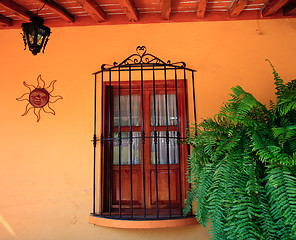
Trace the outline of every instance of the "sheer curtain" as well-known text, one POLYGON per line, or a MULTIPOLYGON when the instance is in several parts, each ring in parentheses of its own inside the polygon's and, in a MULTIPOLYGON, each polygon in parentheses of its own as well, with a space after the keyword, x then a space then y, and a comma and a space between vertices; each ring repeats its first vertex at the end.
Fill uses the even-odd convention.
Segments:
MULTIPOLYGON (((166 107, 166 103, 165 94, 155 94, 155 117, 154 114, 154 96, 150 94, 150 122, 151 126, 154 126, 154 116, 155 120, 156 126, 166 126, 167 121, 169 126, 177 125, 176 97, 176 94, 167 94, 167 110, 166 107), (167 120, 166 117, 166 109, 167 111, 167 120)), ((169 131, 169 144, 167 145, 166 136, 166 131, 157 131, 158 138, 156 146, 154 140, 154 132, 151 132, 151 142, 150 140, 151 148, 151 164, 155 164, 155 152, 156 150, 157 164, 167 164, 169 161, 169 164, 177 164, 179 161, 178 156, 177 133, 176 131, 169 131), (168 145, 169 149, 169 154, 167 154, 167 147, 168 145)))
MULTIPOLYGON (((122 140, 121 145, 121 164, 124 165, 130 164, 130 160, 132 160, 132 164, 136 165, 141 163, 141 132, 132 132, 132 145, 130 145, 130 132, 121 132, 121 136, 122 140), (132 149, 132 156, 130 156, 130 146, 132 149)), ((122 127, 126 126, 130 126, 130 95, 120 95, 120 124, 122 127)), ((131 108, 132 126, 140 126, 141 122, 140 113, 140 95, 131 95, 131 108)), ((119 165, 119 145, 118 132, 114 132, 113 151, 113 165, 119 165)), ((119 95, 115 96, 114 97, 113 107, 114 111, 114 125, 115 127, 119 126, 119 95)))
MULTIPOLYGON (((165 94, 156 94, 155 97, 155 110, 156 126, 166 126, 166 109, 165 94)), ((176 95, 174 94, 167 94, 167 109, 168 121, 168 125, 177 125, 177 121, 176 102, 176 95)), ((154 126, 154 96, 150 94, 150 120, 151 126, 154 126)))
POLYGON ((157 132, 158 138, 157 143, 155 148, 155 145, 153 137, 154 137, 154 132, 151 132, 151 142, 150 140, 151 148, 151 164, 155 164, 155 149, 156 149, 157 164, 167 164, 169 161, 169 164, 175 164, 179 163, 179 159, 177 141, 177 132, 175 131, 169 131, 169 155, 167 160, 167 147, 166 136, 166 132, 157 132))
MULTIPOLYGON (((121 126, 130 126, 130 96, 128 95, 121 95, 120 98, 120 122, 121 126)), ((140 126, 141 122, 140 107, 140 96, 138 95, 131 95, 131 108, 132 122, 132 126, 140 126)), ((114 101, 113 105, 114 113, 114 126, 119 126, 119 96, 117 95, 118 96, 114 96, 114 101)))
MULTIPOLYGON (((157 134, 158 137, 156 147, 154 141, 154 132, 150 132, 151 139, 150 143, 151 149, 151 164, 155 164, 155 156, 157 159, 157 164, 175 164, 179 163, 178 154, 177 131, 169 131, 169 154, 167 154, 167 150, 166 131, 158 131, 157 134), (157 154, 155 155, 155 150, 157 154)), ((155 94, 155 118, 156 126, 166 126, 166 120, 169 126, 177 125, 176 96, 175 94, 167 94, 167 109, 166 108, 165 99, 165 94, 155 94), (168 119, 166 119, 166 109, 168 119)), ((132 132, 132 145, 131 147, 129 138, 130 134, 129 132, 122 132, 121 159, 121 164, 124 165, 130 164, 130 159, 132 159, 132 164, 141 164, 141 132, 132 132), (130 156, 130 146, 132 149, 132 156, 130 156)), ((126 126, 130 126, 130 95, 121 95, 120 98, 120 124, 122 127, 126 126)), ((140 95, 131 95, 131 104, 132 126, 141 126, 140 101, 140 95)), ((113 151, 113 165, 119 165, 119 144, 118 133, 114 132, 113 151)), ((114 96, 114 125, 115 127, 119 126, 119 96, 114 96)), ((151 126, 154 126, 154 96, 150 94, 150 122, 151 126)))
MULTIPOLYGON (((133 139, 131 149, 132 147, 132 156, 130 156, 130 138, 129 140, 130 133, 128 132, 122 132, 121 155, 121 165, 126 165, 130 164, 130 160, 131 158, 132 162, 133 165, 137 165, 141 163, 141 133, 139 132, 132 132, 132 135, 133 139)), ((119 165, 119 145, 118 132, 114 133, 113 152, 113 164, 115 165, 119 165)))

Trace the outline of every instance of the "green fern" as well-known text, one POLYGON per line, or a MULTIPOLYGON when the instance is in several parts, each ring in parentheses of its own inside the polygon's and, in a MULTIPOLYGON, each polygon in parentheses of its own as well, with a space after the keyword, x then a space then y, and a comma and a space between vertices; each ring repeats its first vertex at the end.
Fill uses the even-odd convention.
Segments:
POLYGON ((284 83, 269 60, 267 60, 272 66, 277 99, 276 103, 270 102, 269 109, 238 85, 232 89, 231 99, 222 107, 220 112, 213 118, 208 119, 199 124, 197 128, 191 129, 191 133, 188 137, 188 142, 192 147, 191 155, 188 161, 188 180, 192 184, 186 201, 185 214, 193 209, 197 218, 204 227, 208 226, 211 239, 219 240, 238 239, 291 240, 296 239, 296 80, 284 83))

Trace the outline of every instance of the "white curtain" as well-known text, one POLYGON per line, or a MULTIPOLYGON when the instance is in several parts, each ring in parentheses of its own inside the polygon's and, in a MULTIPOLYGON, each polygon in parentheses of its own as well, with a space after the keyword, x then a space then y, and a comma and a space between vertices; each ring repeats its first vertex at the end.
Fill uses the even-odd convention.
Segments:
POLYGON ((155 156, 157 159, 157 163, 160 164, 167 164, 169 161, 169 164, 175 164, 179 163, 178 147, 177 142, 177 132, 175 131, 169 131, 169 144, 167 145, 166 136, 166 132, 157 132, 157 136, 158 136, 157 140, 157 144, 155 146, 154 136, 154 132, 151 133, 151 138, 150 142, 151 146, 151 164, 155 164, 155 156), (169 147, 169 155, 167 155, 167 146, 169 147), (156 150, 156 157, 155 154, 155 148, 156 150))
MULTIPOLYGON (((179 163, 178 154, 177 131, 169 131, 169 143, 167 146, 166 131, 160 131, 156 134, 158 135, 157 144, 154 143, 154 132, 150 133, 151 139, 150 143, 151 149, 151 164, 155 164, 155 160, 157 157, 157 164, 175 164, 179 163), (167 154, 167 147, 169 147, 169 154, 167 154), (157 154, 155 155, 155 150, 157 154)), ((176 94, 167 94, 167 107, 166 107, 164 94, 155 94, 155 114, 156 126, 166 126, 166 121, 168 121, 168 125, 177 125, 176 98, 176 94)), ((133 132, 132 135, 133 139, 131 149, 132 147, 132 156, 130 156, 130 147, 129 132, 122 132, 121 159, 121 164, 124 165, 130 164, 130 159, 132 159, 132 164, 141 164, 141 132, 133 132)), ((121 107, 120 118, 120 122, 121 126, 130 126, 130 99, 129 95, 120 95, 120 102, 121 107)), ((131 95, 131 104, 132 126, 141 126, 140 101, 140 95, 131 95)), ((119 163, 119 148, 118 133, 114 133, 113 150, 113 164, 118 165, 119 163)), ((114 126, 119 126, 119 96, 114 96, 114 126)), ((151 126, 154 126, 154 96, 150 94, 150 122, 151 126)))
MULTIPOLYGON (((166 109, 165 94, 156 94, 155 97, 155 110, 156 126, 166 126, 166 109)), ((167 94, 167 107, 168 125, 177 125, 177 120, 176 101, 176 95, 174 94, 167 94)), ((154 126, 154 96, 150 94, 150 120, 151 126, 154 126)))
MULTIPOLYGON (((177 125, 176 97, 176 94, 167 94, 167 107, 166 104, 166 99, 165 94, 155 94, 155 117, 154 114, 154 95, 150 95, 150 122, 151 126, 154 126, 154 116, 155 120, 156 126, 166 126, 166 122, 168 122, 168 125, 177 125), (166 115, 166 110, 167 112, 167 118, 166 115)), ((167 145, 166 136, 166 132, 162 131, 157 133, 158 137, 156 146, 154 140, 154 132, 151 133, 151 142, 150 140, 151 148, 151 164, 155 164, 155 156, 157 159, 157 164, 167 164, 168 162, 171 164, 176 164, 179 162, 178 155, 177 132, 173 131, 169 131, 169 144, 167 145), (167 153, 167 146, 169 147, 169 156, 167 153), (155 149, 157 154, 155 155, 155 149)))
MULTIPOLYGON (((121 150, 121 165, 126 165, 130 164, 130 158, 132 161, 132 165, 136 165, 141 163, 141 133, 139 132, 132 132, 132 135, 133 139, 131 149, 132 147, 132 156, 130 156, 130 138, 129 140, 130 133, 128 132, 121 132, 122 137, 121 150)), ((119 144, 118 133, 114 133, 113 150, 113 164, 115 165, 119 165, 119 144)))
MULTIPOLYGON (((121 95, 120 98, 120 125, 123 126, 130 126, 130 99, 129 95, 121 95)), ((141 122, 140 105, 140 96, 138 95, 131 95, 131 108, 132 122, 132 126, 140 126, 141 122)), ((117 95, 118 96, 114 96, 114 101, 113 105, 114 113, 114 126, 119 126, 119 96, 117 95)))

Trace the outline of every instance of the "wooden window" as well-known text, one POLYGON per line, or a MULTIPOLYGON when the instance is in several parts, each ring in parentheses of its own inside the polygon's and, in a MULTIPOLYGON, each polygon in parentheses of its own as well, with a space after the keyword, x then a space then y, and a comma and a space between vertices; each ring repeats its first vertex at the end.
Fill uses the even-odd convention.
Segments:
POLYGON ((182 216, 183 203, 188 186, 186 182, 186 170, 188 147, 180 142, 186 138, 186 121, 185 116, 186 112, 185 103, 186 91, 183 80, 165 81, 144 81, 143 90, 139 81, 128 82, 112 83, 111 87, 108 82, 104 84, 104 101, 103 132, 106 140, 103 149, 103 178, 102 215, 138 218, 154 218, 182 216))

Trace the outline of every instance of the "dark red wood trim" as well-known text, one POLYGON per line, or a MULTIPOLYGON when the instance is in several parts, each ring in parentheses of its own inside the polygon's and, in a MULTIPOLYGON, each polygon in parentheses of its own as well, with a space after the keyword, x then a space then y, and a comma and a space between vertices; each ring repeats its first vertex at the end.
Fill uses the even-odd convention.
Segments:
MULTIPOLYGON (((155 169, 155 165, 151 163, 150 139, 147 138, 144 146, 144 169, 142 164, 143 158, 141 153, 141 165, 133 165, 133 181, 135 180, 135 186, 133 186, 133 201, 135 209, 143 209, 143 196, 138 194, 143 191, 140 189, 143 185, 143 172, 145 168, 146 198, 146 205, 147 211, 155 211, 155 202, 152 201, 155 199, 155 187, 152 183, 151 177, 155 169)), ((150 96, 153 92, 153 81, 144 81, 144 99, 140 98, 143 102, 144 112, 144 130, 148 138, 151 132, 155 129, 150 125, 150 96)), ((182 137, 186 136, 184 85, 184 80, 178 80, 178 96, 180 133, 182 137)), ((104 182, 103 205, 104 207, 101 212, 108 212, 108 189, 106 186, 108 184, 107 180, 109 176, 108 165, 104 159, 113 158, 107 142, 104 148, 104 158, 102 161, 104 171, 103 176, 104 182)), ((182 201, 185 199, 186 193, 189 187, 185 175, 187 167, 187 147, 181 146, 180 149, 182 197, 182 201)), ((110 81, 103 82, 104 100, 103 106, 104 110, 104 134, 105 138, 108 137, 109 121, 109 114, 108 114, 110 94, 109 87, 110 81)), ((164 200, 167 193, 163 192, 163 189, 167 188, 167 176, 167 164, 162 164, 158 166, 160 176, 158 177, 163 179, 159 183, 162 189, 161 198, 159 201, 159 206, 161 210, 167 209, 168 201, 164 200)), ((112 184, 112 214, 118 214, 118 202, 115 193, 119 191, 115 189, 118 187, 118 175, 119 165, 112 165, 112 180, 115 184, 112 184)), ((178 209, 180 202, 178 182, 177 185, 171 185, 171 193, 177 197, 172 203, 172 211, 180 212, 178 209)), ((179 168, 179 164, 170 164, 171 180, 178 181, 179 168)), ((132 94, 137 94, 141 95, 141 81, 132 81, 132 94)), ((122 186, 129 184, 130 178, 128 173, 130 170, 130 165, 122 165, 121 168, 122 174, 125 174, 128 182, 124 185, 124 179, 122 179, 122 186)), ((129 94, 129 82, 122 81, 120 85, 121 89, 120 95, 129 94)), ((167 94, 175 93, 175 80, 167 80, 167 94)), ((164 81, 156 81, 156 94, 164 94, 164 81)), ((112 88, 111 95, 118 94, 118 82, 112 82, 112 88)), ((129 209, 130 200, 122 200, 122 209, 129 209)), ((142 126, 133 126, 131 131, 137 131, 141 132, 142 126)), ((166 131, 166 126, 156 126, 157 131, 166 131)), ((129 126, 121 127, 121 132, 129 132, 129 126)), ((168 131, 177 131, 177 126, 169 126, 168 131)), ((110 126, 113 132, 118 132, 118 127, 110 126)), ((141 152, 143 151, 143 147, 141 143, 141 152)))
POLYGON ((289 0, 271 0, 263 7, 262 12, 262 16, 265 17, 270 16, 274 14, 282 8, 285 4, 289 2, 289 0))
MULTIPOLYGON (((265 20, 272 19, 295 18, 295 15, 289 16, 283 16, 283 12, 279 11, 272 15, 267 17, 262 17, 261 11, 243 11, 238 17, 234 18, 229 18, 227 11, 219 12, 209 11, 205 14, 204 18, 197 18, 196 13, 177 13, 171 12, 169 20, 162 20, 160 13, 153 13, 149 14, 143 13, 139 15, 139 21, 132 24, 140 24, 163 23, 191 22, 197 22, 220 21, 229 21, 252 20, 262 19, 265 20)), ((116 14, 118 15, 108 15, 108 19, 103 21, 99 22, 90 16, 75 17, 75 21, 72 23, 68 23, 65 21, 60 21, 60 19, 45 19, 45 25, 49 27, 59 27, 82 26, 94 26, 99 24, 102 25, 109 25, 128 24, 132 23, 127 19, 126 15, 116 14)), ((4 29, 14 29, 21 28, 21 24, 23 23, 23 20, 14 20, 12 26, 1 27, 4 29)))
POLYGON ((137 10, 133 1, 131 0, 118 0, 118 2, 121 6, 126 15, 130 22, 138 22, 139 20, 139 14, 137 10))
POLYGON ((171 0, 161 0, 160 2, 161 16, 163 20, 169 20, 170 18, 171 8, 171 4, 172 6, 171 0))
POLYGON ((10 12, 11 12, 22 19, 26 21, 29 21, 32 15, 27 9, 20 5, 10 0, 0 0, 0 6, 6 9, 10 12))
POLYGON ((74 16, 64 8, 60 5, 55 2, 56 1, 51 0, 47 1, 48 0, 37 0, 42 3, 46 3, 46 7, 50 9, 52 11, 61 16, 65 21, 69 23, 73 23, 74 21, 74 16))
POLYGON ((283 8, 284 16, 291 16, 296 14, 296 0, 293 0, 291 1, 283 8))
POLYGON ((198 4, 197 5, 196 14, 197 18, 201 19, 205 17, 205 13, 207 5, 207 0, 199 0, 198 4))
POLYGON ((229 17, 233 18, 239 16, 248 3, 248 0, 235 0, 232 4, 228 11, 229 17))
POLYGON ((12 26, 13 24, 13 20, 4 16, 0 15, 0 23, 5 25, 6 26, 12 26))
MULTIPOLYGON (((165 84, 164 80, 156 80, 155 83, 156 93, 159 92, 164 93, 164 90, 165 84)), ((139 81, 132 81, 132 94, 135 94, 136 92, 140 93, 141 87, 141 82, 139 81)), ((129 85, 128 81, 121 81, 121 94, 128 94, 128 89, 129 85)), ((149 91, 153 90, 153 81, 151 80, 145 80, 144 83, 144 89, 149 91)), ((169 92, 171 90, 172 93, 174 93, 175 85, 175 80, 167 80, 167 87, 169 92)), ((180 80, 179 78, 177 85, 178 89, 183 89, 184 87, 184 80, 182 79, 180 80)), ((118 81, 114 81, 113 83, 112 81, 113 92, 115 92, 115 94, 117 89, 118 91, 118 81)), ((109 82, 105 80, 104 85, 109 85, 109 82)))
POLYGON ((106 14, 97 3, 95 0, 79 0, 78 2, 83 6, 84 10, 88 12, 93 19, 94 19, 96 23, 101 23, 105 21, 106 21, 107 16, 106 14))

